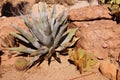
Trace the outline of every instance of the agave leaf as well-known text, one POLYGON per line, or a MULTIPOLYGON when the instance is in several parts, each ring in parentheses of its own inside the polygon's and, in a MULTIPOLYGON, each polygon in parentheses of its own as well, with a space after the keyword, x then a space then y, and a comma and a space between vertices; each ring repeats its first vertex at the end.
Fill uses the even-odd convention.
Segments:
POLYGON ((59 54, 61 53, 57 52, 55 52, 57 53, 53 55, 53 56, 57 62, 61 63, 61 59, 59 58, 59 54))
POLYGON ((40 46, 35 37, 33 36, 32 35, 21 28, 15 25, 12 25, 12 27, 13 27, 23 35, 26 39, 32 43, 34 47, 39 48, 40 46))
POLYGON ((70 44, 70 42, 69 42, 67 43, 66 43, 62 45, 60 45, 57 49, 56 47, 55 51, 61 51, 67 48, 70 44))
POLYGON ((62 41, 61 45, 65 45, 64 44, 69 42, 75 34, 75 32, 79 29, 77 28, 72 28, 74 29, 70 29, 66 31, 63 35, 63 38, 66 34, 67 36, 63 42, 62 41))
POLYGON ((30 48, 24 47, 14 47, 12 48, 6 48, 4 49, 17 52, 21 52, 21 54, 26 53, 31 53, 35 51, 37 50, 35 50, 30 48))
POLYGON ((40 18, 44 27, 43 30, 46 35, 50 35, 51 33, 51 28, 49 23, 48 16, 46 8, 46 4, 44 3, 43 2, 43 6, 40 18))
POLYGON ((26 24, 28 28, 32 28, 34 26, 30 23, 32 22, 25 16, 20 12, 21 17, 24 21, 25 25, 26 24))
MULTIPOLYGON (((47 13, 46 7, 46 3, 44 2, 42 5, 42 11, 43 13, 47 13)), ((45 15, 47 14, 42 14, 45 15)))
MULTIPOLYGON (((31 32, 35 37, 38 35, 35 36, 35 33, 39 32, 36 30, 36 26, 35 26, 32 24, 30 23, 32 23, 27 17, 20 13, 21 14, 21 18, 25 21, 24 22, 31 32)), ((38 34, 41 36, 43 36, 41 34, 43 33, 40 31, 41 33, 38 34)), ((33 18, 33 16, 31 14, 32 20, 33 18)), ((35 20, 34 21, 33 19, 34 23, 35 25, 35 20)), ((38 28, 40 28, 39 26, 38 28)), ((41 38, 41 37, 40 36, 40 38, 41 38)), ((42 41, 42 40, 41 39, 41 41, 42 41)))
POLYGON ((40 24, 39 29, 43 29, 43 24, 42 19, 42 15, 40 11, 40 7, 38 5, 38 11, 40 24))
POLYGON ((35 51, 30 54, 30 56, 36 56, 46 54, 48 52, 48 48, 44 46, 45 47, 42 47, 38 50, 35 51))
MULTIPOLYGON (((39 30, 42 35, 44 34, 42 30, 44 29, 43 26, 45 25, 41 25, 42 23, 38 20, 36 18, 32 12, 30 15, 30 17, 31 17, 34 24, 33 27, 36 28, 35 31, 37 29, 38 32, 39 30)), ((41 18, 41 20, 42 20, 42 19, 41 18)))
POLYGON ((69 47, 73 46, 76 42, 76 40, 77 42, 79 38, 73 38, 72 42, 69 42, 59 46, 59 47, 54 50, 57 51, 61 51, 67 48, 68 47, 69 47))
POLYGON ((31 17, 34 24, 32 28, 31 27, 31 31, 35 34, 39 41, 40 39, 41 43, 43 40, 43 36, 45 36, 43 30, 42 32, 42 28, 39 28, 42 26, 40 24, 36 19, 32 13, 31 16, 31 17))
MULTIPOLYGON (((45 32, 41 29, 39 29, 36 27, 40 25, 35 24, 37 25, 33 27, 32 30, 32 31, 36 36, 39 41, 45 45, 49 46, 47 45, 51 44, 52 38, 51 34, 47 35, 45 35, 45 32)), ((46 33, 49 32, 48 30, 46 33)), ((48 27, 47 30, 49 29, 48 27)), ((44 27, 45 27, 45 26, 44 25, 44 27)))
POLYGON ((56 7, 54 3, 53 9, 51 15, 50 19, 49 23, 50 22, 51 29, 53 32, 53 29, 55 21, 56 11, 56 7))
POLYGON ((25 38, 18 34, 14 32, 11 32, 10 34, 19 39, 26 43, 29 43, 29 41, 25 39, 25 38))
POLYGON ((60 30, 57 35, 54 41, 54 45, 56 48, 59 42, 62 37, 61 37, 63 34, 68 25, 69 24, 67 24, 63 25, 60 29, 60 30))
POLYGON ((41 25, 39 26, 43 28, 38 30, 40 31, 38 32, 41 32, 43 36, 43 37, 39 39, 44 39, 41 41, 44 45, 49 46, 53 43, 51 42, 52 40, 51 28, 49 23, 48 16, 45 3, 44 2, 41 14, 39 9, 38 7, 38 11, 40 19, 40 23, 41 25))
POLYGON ((75 34, 75 33, 78 28, 74 28, 76 29, 70 29, 65 32, 62 37, 64 37, 66 35, 68 36, 63 40, 63 38, 61 38, 62 41, 59 41, 63 43, 58 43, 61 45, 56 49, 54 50, 59 51, 61 51, 75 43, 76 40, 77 42, 77 39, 71 43, 70 41, 75 34))
POLYGON ((39 31, 36 27, 35 25, 31 30, 39 41, 44 44, 44 38, 48 37, 43 33, 43 31, 39 29, 39 31))
POLYGON ((37 55, 39 56, 32 57, 29 61, 28 68, 30 68, 35 62, 36 61, 40 58, 41 55, 37 55))
POLYGON ((36 18, 32 12, 30 15, 30 16, 33 22, 33 25, 38 29, 43 29, 39 27, 40 25, 40 23, 36 18))
POLYGON ((53 28, 52 34, 53 38, 55 38, 58 32, 58 30, 61 24, 64 23, 65 19, 66 21, 67 15, 67 11, 66 14, 64 10, 59 17, 57 19, 55 24, 53 28))
POLYGON ((64 9, 61 15, 60 15, 56 21, 59 22, 59 26, 60 24, 61 26, 62 22, 63 24, 66 19, 68 14, 68 10, 65 11, 64 9))
POLYGON ((52 56, 55 51, 55 47, 54 46, 50 48, 48 53, 45 58, 45 60, 47 60, 48 61, 52 56))
POLYGON ((73 46, 79 39, 79 38, 74 37, 72 41, 70 43, 69 47, 73 46))
MULTIPOLYGON (((46 23, 47 23, 47 21, 43 21, 46 22, 46 23, 44 23, 45 25, 43 25, 44 26, 44 29, 45 29, 46 26, 48 27, 46 28, 46 31, 45 30, 43 30, 43 28, 38 28, 41 27, 41 23, 40 23, 40 26, 39 23, 37 22, 37 20, 35 20, 35 17, 32 16, 32 19, 33 19, 35 25, 32 29, 33 32, 36 36, 38 40, 45 45, 49 45, 52 39, 52 37, 50 32, 51 30, 49 29, 49 26, 47 26, 47 24, 46 23), (49 30, 49 31, 48 31, 49 30)), ((42 23, 43 24, 43 23, 42 23)))

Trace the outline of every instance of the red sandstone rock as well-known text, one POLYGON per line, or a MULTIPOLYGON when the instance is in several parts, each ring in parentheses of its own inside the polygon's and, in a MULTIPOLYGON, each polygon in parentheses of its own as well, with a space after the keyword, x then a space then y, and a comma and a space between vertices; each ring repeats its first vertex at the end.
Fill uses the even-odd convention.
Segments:
POLYGON ((90 20, 97 19, 106 18, 110 19, 111 17, 109 14, 109 12, 106 6, 96 5, 92 6, 88 6, 83 8, 81 8, 70 10, 69 15, 69 19, 73 21, 77 21, 78 19, 78 21, 83 20, 90 20))
POLYGON ((4 47, 7 46, 9 42, 13 43, 14 41, 12 37, 8 35, 10 34, 10 32, 15 32, 16 30, 12 28, 11 24, 14 24, 20 26, 21 28, 28 30, 27 27, 25 27, 25 25, 23 22, 19 17, 10 17, 10 18, 0 18, 0 51, 3 48, 3 45, 4 47), (7 38, 9 39, 9 42, 6 43, 5 41, 2 40, 5 40, 7 38), (11 39, 8 38, 11 37, 11 39), (9 36, 9 37, 8 36, 9 36))
POLYGON ((83 48, 84 49, 89 52, 93 52, 94 53, 96 57, 101 58, 107 58, 109 53, 117 55, 120 53, 120 36, 119 38, 120 31, 120 27, 119 27, 120 25, 115 22, 111 20, 94 20, 96 21, 80 22, 75 22, 71 23, 70 27, 79 27, 79 29, 77 33, 76 32, 76 36, 80 37, 79 41, 78 41, 76 46, 79 47, 83 48))
POLYGON ((116 24, 116 22, 109 19, 112 17, 109 15, 109 11, 108 10, 105 6, 97 5, 96 6, 92 6, 76 9, 70 11, 69 14, 69 20, 70 20, 74 21, 70 24, 70 27, 79 27, 79 29, 76 35, 78 37, 80 37, 79 41, 78 41, 76 46, 79 47, 83 48, 84 49, 89 52, 93 52, 97 58, 107 58, 109 53, 114 55, 118 55, 120 52, 120 36, 119 38, 120 33, 120 29, 119 24, 116 24))
POLYGON ((116 65, 112 63, 109 61, 103 61, 100 65, 100 70, 102 74, 111 80, 116 80, 116 77, 117 69, 116 65))

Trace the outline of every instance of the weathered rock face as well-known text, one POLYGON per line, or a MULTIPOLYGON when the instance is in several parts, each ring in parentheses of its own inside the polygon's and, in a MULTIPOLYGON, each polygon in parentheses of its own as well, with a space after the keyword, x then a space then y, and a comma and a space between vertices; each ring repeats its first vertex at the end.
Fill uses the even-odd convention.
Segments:
POLYGON ((109 61, 103 61, 100 65, 100 70, 102 74, 111 80, 116 80, 116 74, 117 76, 116 72, 117 74, 117 69, 116 65, 112 63, 109 61), (108 69, 108 67, 109 67, 109 68, 108 69))
POLYGON ((28 30, 26 26, 25 28, 25 25, 22 20, 18 17, 12 17, 10 18, 0 18, 0 51, 3 47, 4 48, 15 46, 15 42, 13 36, 9 35, 11 31, 12 33, 13 31, 16 32, 16 30, 12 28, 13 27, 9 25, 12 23, 16 25, 18 25, 24 29, 28 30))
POLYGON ((29 13, 27 11, 29 8, 30 10, 32 6, 35 2, 35 0, 2 0, 0 3, 0 9, 1 15, 0 16, 7 16, 7 17, 20 15, 19 12, 20 11, 20 12, 24 14, 29 13), (18 10, 19 10, 19 11, 18 11, 18 10))
POLYGON ((83 48, 84 49, 89 52, 93 52, 94 53, 96 57, 100 58, 104 59, 102 58, 107 58, 109 53, 112 54, 118 55, 119 52, 120 54, 120 36, 119 38, 120 32, 120 27, 119 27, 120 25, 115 22, 116 21, 108 20, 112 17, 109 14, 108 10, 105 7, 101 6, 90 6, 92 7, 87 7, 74 10, 71 10, 69 14, 69 20, 73 21, 70 26, 71 27, 79 27, 79 29, 76 35, 81 38, 80 39, 79 41, 78 41, 76 46, 79 47, 83 48))
POLYGON ((117 79, 120 80, 120 69, 118 70, 117 79))
POLYGON ((73 21, 80 21, 84 20, 82 21, 87 20, 91 20, 103 18, 104 19, 108 19, 112 17, 109 15, 109 12, 106 6, 96 5, 94 6, 89 6, 82 8, 74 9, 69 12, 69 19, 73 21))

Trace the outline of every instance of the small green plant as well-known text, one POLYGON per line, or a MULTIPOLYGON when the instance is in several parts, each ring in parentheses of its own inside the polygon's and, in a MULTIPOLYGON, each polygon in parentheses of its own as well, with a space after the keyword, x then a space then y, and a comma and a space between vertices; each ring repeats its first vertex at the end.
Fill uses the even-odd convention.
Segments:
POLYGON ((85 53, 85 51, 84 50, 79 48, 80 49, 71 50, 70 49, 68 53, 69 53, 70 60, 73 61, 74 64, 80 72, 81 73, 86 72, 89 68, 97 63, 97 61, 94 57, 92 53, 85 53))
POLYGON ((26 60, 28 59, 23 58, 19 58, 15 61, 15 65, 14 63, 16 69, 20 71, 24 71, 23 70, 27 69, 28 63, 30 63, 26 60))
POLYGON ((56 53, 59 53, 64 50, 68 47, 72 46, 78 39, 72 37, 74 36, 76 31, 77 31, 77 28, 67 29, 68 24, 67 20, 68 10, 64 10, 59 16, 59 17, 56 18, 56 8, 54 4, 53 8, 52 13, 50 17, 50 19, 48 19, 48 15, 46 9, 46 5, 44 2, 43 7, 41 13, 38 7, 39 17, 39 18, 34 17, 33 13, 32 12, 29 16, 25 16, 21 14, 21 16, 24 21, 24 22, 29 29, 30 32, 28 32, 21 28, 16 25, 12 24, 12 27, 16 29, 16 30, 21 33, 18 34, 14 32, 11 32, 11 35, 15 36, 17 38, 21 41, 29 45, 24 47, 18 47, 8 48, 8 50, 10 50, 18 52, 19 56, 21 54, 27 53, 31 59, 30 60, 29 66, 33 65, 36 62, 40 62, 42 58, 49 61, 50 63, 51 57, 53 57, 59 62, 61 62, 59 58, 57 57, 56 53))
POLYGON ((112 17, 112 19, 116 21, 118 23, 120 23, 120 0, 101 0, 101 2, 107 6, 111 13, 110 13, 112 17))
POLYGON ((105 3, 110 4, 116 3, 114 4, 120 4, 120 0, 100 0, 101 2, 107 4, 105 3))

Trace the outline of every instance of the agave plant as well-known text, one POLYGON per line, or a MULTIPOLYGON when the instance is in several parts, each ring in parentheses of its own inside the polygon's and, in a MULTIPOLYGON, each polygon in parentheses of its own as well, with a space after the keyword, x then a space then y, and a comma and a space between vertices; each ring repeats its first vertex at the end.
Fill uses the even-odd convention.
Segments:
POLYGON ((41 56, 45 57, 43 58, 49 61, 50 60, 52 56, 57 60, 59 61, 61 60, 57 57, 56 53, 58 53, 71 46, 78 40, 77 38, 73 38, 77 29, 78 28, 67 29, 68 24, 67 20, 68 10, 64 10, 60 15, 59 13, 59 17, 56 17, 56 8, 54 4, 53 9, 50 17, 48 20, 48 14, 46 8, 46 3, 45 3, 42 5, 43 7, 41 11, 38 7, 39 19, 37 19, 31 12, 29 16, 26 16, 21 14, 21 18, 22 18, 25 24, 28 28, 30 32, 28 32, 16 25, 12 24, 12 28, 13 27, 19 32, 21 32, 18 34, 14 32, 9 33, 14 36, 23 42, 30 45, 31 43, 32 47, 28 46, 29 47, 15 47, 7 49, 10 50, 14 51, 19 52, 18 54, 28 53, 30 57, 31 57, 29 66, 30 65, 31 65, 35 62, 39 60, 41 56), (43 56, 44 55, 46 56, 43 56))

